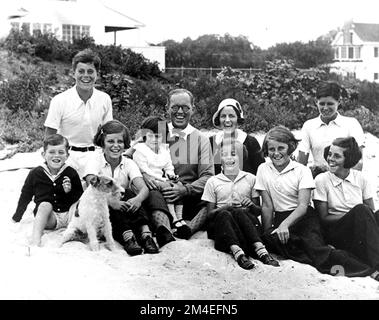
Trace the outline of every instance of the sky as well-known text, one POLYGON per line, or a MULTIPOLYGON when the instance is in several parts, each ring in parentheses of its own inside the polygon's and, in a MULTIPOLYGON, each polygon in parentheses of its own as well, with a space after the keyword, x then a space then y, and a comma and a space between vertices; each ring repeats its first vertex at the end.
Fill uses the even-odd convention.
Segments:
POLYGON ((307 42, 342 26, 344 22, 352 18, 357 22, 379 23, 379 0, 252 0, 193 0, 187 1, 173 0, 100 0, 105 4, 147 25, 140 31, 145 42, 156 44, 165 40, 172 39, 180 42, 187 37, 194 39, 205 34, 216 34, 223 35, 227 33, 233 36, 244 35, 254 44, 264 49, 277 43, 300 41, 307 42))

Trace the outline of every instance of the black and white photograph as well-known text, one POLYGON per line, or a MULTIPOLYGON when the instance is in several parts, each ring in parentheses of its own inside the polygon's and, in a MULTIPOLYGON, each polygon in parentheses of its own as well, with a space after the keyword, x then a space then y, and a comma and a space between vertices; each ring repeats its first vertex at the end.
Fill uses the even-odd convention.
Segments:
POLYGON ((301 300, 379 300, 379 15, 378 0, 233 0, 193 0, 189 2, 177 0, 7 0, 0 3, 0 239, 1 243, 0 300, 126 300, 140 302, 133 312, 143 318, 178 318, 182 316, 239 316, 238 301, 301 300), (186 302, 181 306, 163 307, 166 301, 186 302))

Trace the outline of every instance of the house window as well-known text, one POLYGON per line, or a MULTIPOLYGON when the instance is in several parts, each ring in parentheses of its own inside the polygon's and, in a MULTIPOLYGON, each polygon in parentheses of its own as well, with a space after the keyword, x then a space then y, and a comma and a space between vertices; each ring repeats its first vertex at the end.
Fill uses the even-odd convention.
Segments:
POLYGON ((354 59, 354 47, 348 47, 348 58, 350 59, 354 59))
POLYGON ((82 36, 90 36, 90 26, 82 26, 82 36))
POLYGON ((358 47, 354 47, 354 53, 355 59, 359 59, 361 58, 360 53, 360 49, 362 48, 358 47))
POLYGON ((74 39, 78 39, 82 37, 84 35, 90 35, 90 26, 74 25, 68 25, 64 24, 63 26, 62 24, 62 40, 65 41, 70 42, 74 39))
POLYGON ((379 55, 379 48, 378 47, 374 47, 374 56, 376 59, 379 55))
POLYGON ((346 59, 347 57, 347 48, 346 46, 342 46, 341 49, 341 57, 342 59, 346 59))
POLYGON ((350 32, 350 42, 352 45, 353 41, 353 32, 350 32))
POLYGON ((66 24, 62 25, 62 40, 65 41, 70 41, 71 29, 71 25, 64 25, 66 24))
POLYGON ((378 80, 379 78, 379 73, 374 73, 374 80, 378 80))
POLYGON ((40 31, 41 33, 41 24, 39 23, 33 23, 32 27, 33 33, 33 35, 37 35, 40 31))
POLYGON ((336 47, 334 50, 334 55, 335 59, 339 59, 339 47, 336 47))
POLYGON ((72 25, 72 39, 79 39, 81 37, 80 30, 80 26, 78 25, 72 25))

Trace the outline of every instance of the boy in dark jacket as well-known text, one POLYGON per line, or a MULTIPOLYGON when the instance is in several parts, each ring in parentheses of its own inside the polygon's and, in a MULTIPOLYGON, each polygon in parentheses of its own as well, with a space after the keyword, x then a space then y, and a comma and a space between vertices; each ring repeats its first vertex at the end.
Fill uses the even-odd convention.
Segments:
POLYGON ((40 246, 42 234, 44 229, 58 229, 63 227, 67 227, 69 220, 69 207, 78 200, 83 192, 81 181, 75 169, 65 164, 68 157, 68 150, 69 146, 66 138, 58 134, 53 134, 45 139, 43 149, 42 156, 45 160, 44 164, 33 169, 29 173, 22 188, 16 211, 12 218, 15 223, 20 221, 28 205, 33 198, 36 205, 33 212, 35 216, 31 240, 31 245, 40 246))

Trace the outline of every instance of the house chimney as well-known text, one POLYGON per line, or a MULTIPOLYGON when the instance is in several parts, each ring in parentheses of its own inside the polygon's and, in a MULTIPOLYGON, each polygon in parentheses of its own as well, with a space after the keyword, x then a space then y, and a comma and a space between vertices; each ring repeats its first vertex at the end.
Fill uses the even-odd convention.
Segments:
POLYGON ((353 18, 352 20, 352 18, 346 21, 345 22, 342 30, 343 32, 343 42, 346 46, 346 44, 351 44, 352 42, 352 38, 350 34, 350 30, 354 28, 353 18))

